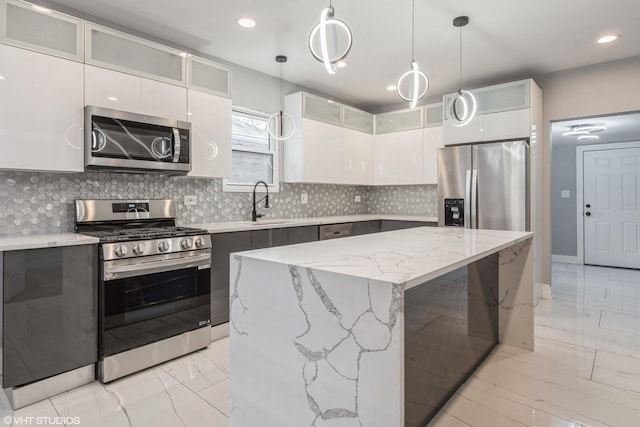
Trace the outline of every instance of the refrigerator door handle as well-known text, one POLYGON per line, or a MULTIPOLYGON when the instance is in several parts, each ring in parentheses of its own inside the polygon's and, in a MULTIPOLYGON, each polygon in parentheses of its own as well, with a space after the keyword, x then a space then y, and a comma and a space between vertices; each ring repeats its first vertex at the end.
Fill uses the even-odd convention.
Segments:
POLYGON ((473 228, 471 222, 471 210, 469 209, 471 205, 471 170, 466 170, 465 193, 465 197, 464 218, 464 228, 473 228))
POLYGON ((471 224, 471 228, 478 229, 478 223, 477 216, 478 212, 477 208, 478 178, 478 173, 477 169, 472 170, 471 187, 471 216, 472 220, 471 224))

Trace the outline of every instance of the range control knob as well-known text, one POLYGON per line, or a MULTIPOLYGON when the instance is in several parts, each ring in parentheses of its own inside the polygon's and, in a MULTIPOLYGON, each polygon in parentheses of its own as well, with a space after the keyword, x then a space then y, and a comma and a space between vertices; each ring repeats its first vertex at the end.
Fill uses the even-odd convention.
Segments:
POLYGON ((180 245, 182 249, 190 249, 193 243, 191 238, 185 238, 180 241, 180 245))
POLYGON ((195 240, 195 245, 197 248, 201 248, 205 243, 205 239, 202 237, 197 237, 195 240))
POLYGON ((117 257, 122 257, 126 255, 128 251, 126 246, 122 245, 120 245, 115 248, 114 252, 117 257))
POLYGON ((135 255, 140 255, 143 253, 145 248, 143 244, 141 243, 136 243, 132 245, 132 250, 135 255))
POLYGON ((169 245, 168 241, 164 240, 158 243, 158 250, 161 252, 165 252, 169 249, 169 245))

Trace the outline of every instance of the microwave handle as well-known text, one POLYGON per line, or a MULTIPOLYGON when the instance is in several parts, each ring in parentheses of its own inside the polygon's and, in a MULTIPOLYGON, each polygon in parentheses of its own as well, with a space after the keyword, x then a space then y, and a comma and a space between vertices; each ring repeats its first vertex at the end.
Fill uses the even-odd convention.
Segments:
POLYGON ((172 128, 173 134, 173 140, 174 152, 172 161, 173 163, 177 163, 179 161, 181 149, 181 143, 179 130, 176 128, 172 128))

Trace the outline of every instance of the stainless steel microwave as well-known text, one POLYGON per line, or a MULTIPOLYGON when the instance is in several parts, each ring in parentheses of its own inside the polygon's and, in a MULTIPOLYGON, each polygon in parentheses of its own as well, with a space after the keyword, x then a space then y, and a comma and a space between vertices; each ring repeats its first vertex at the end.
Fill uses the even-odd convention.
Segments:
POLYGON ((85 106, 85 169, 107 168, 121 171, 138 172, 150 172, 155 171, 173 174, 187 174, 191 169, 191 146, 190 142, 191 124, 187 122, 92 106, 85 106))

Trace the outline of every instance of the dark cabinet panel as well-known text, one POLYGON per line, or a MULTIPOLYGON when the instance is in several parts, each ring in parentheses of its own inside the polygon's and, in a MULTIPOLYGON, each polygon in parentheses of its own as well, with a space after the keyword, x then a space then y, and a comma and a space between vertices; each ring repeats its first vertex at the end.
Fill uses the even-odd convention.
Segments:
POLYGON ((259 249, 287 245, 287 229, 283 228, 278 229, 273 229, 257 230, 251 231, 251 249, 259 249))
POLYGON ((98 345, 97 326, 98 259, 97 244, 54 248, 24 250, 5 252, 2 257, 3 301, 3 387, 7 388, 26 384, 95 363, 98 357, 98 345))
POLYGON ((382 220, 381 231, 389 231, 405 229, 414 227, 413 221, 388 220, 387 220, 382 220))
POLYGON ((381 231, 381 220, 374 220, 370 221, 361 221, 352 223, 352 231, 351 235, 362 235, 367 234, 376 233, 381 231))
POLYGON ((424 227, 422 226, 431 227, 437 227, 437 222, 418 221, 413 222, 413 224, 414 227, 424 227))
POLYGON ((287 238, 288 244, 306 243, 307 242, 317 241, 319 237, 319 226, 304 226, 300 227, 295 227, 287 228, 287 238))
POLYGON ((211 287, 211 322, 212 326, 228 322, 229 320, 229 295, 230 283, 229 279, 230 269, 230 253, 251 250, 252 231, 211 234, 212 246, 211 287))

